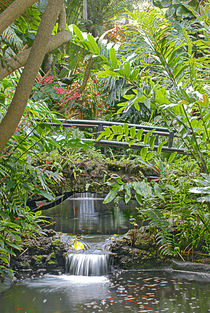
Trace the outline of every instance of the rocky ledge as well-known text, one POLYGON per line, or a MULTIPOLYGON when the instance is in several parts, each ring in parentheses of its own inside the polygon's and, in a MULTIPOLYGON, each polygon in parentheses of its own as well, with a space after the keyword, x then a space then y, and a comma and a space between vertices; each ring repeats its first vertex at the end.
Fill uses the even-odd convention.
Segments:
POLYGON ((53 230, 44 230, 43 234, 33 239, 28 239, 26 238, 23 242, 22 251, 16 254, 16 256, 11 258, 11 267, 16 277, 19 278, 30 276, 28 277, 39 275, 39 276, 46 273, 63 273, 65 270, 65 257, 67 253, 70 249, 70 240, 68 236, 64 234, 56 232, 53 230))
POLYGON ((112 242, 108 247, 113 256, 114 264, 118 266, 123 269, 134 268, 134 269, 141 268, 145 268, 157 266, 160 266, 167 263, 169 260, 168 258, 161 255, 158 252, 157 246, 155 242, 154 237, 150 234, 150 230, 146 227, 143 227, 138 230, 131 230, 123 236, 117 237, 112 242))
POLYGON ((108 249, 113 256, 113 263, 120 268, 123 269, 155 268, 169 266, 172 270, 176 270, 206 272, 210 273, 210 258, 205 255, 202 259, 199 252, 196 257, 196 255, 190 255, 181 260, 185 262, 181 262, 178 260, 173 260, 171 256, 167 256, 163 255, 158 252, 158 247, 153 234, 150 232, 150 228, 148 226, 144 226, 139 229, 134 229, 129 231, 123 236, 116 237, 111 243, 109 243, 108 249))

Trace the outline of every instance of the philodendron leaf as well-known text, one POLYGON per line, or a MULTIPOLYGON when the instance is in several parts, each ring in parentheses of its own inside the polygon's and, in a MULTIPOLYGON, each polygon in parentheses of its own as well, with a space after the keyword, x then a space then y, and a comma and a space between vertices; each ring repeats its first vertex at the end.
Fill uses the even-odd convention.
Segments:
POLYGON ((126 183, 124 190, 125 188, 125 201, 126 205, 130 200, 132 195, 131 193, 131 189, 129 185, 127 184, 126 183))
POLYGON ((166 8, 171 6, 172 2, 172 0, 153 0, 154 7, 155 6, 156 6, 160 8, 166 8))
POLYGON ((123 191, 123 185, 121 185, 121 186, 113 188, 108 194, 105 198, 104 202, 105 204, 110 202, 115 199, 118 194, 122 189, 123 191))
POLYGON ((210 193, 210 186, 205 186, 207 187, 193 187, 188 190, 192 193, 202 194, 203 193, 210 193))

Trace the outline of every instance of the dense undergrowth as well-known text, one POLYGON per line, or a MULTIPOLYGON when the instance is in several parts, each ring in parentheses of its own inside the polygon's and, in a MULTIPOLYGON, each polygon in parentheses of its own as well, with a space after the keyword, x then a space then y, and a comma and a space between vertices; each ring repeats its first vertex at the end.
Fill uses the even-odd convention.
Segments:
MULTIPOLYGON (((187 7, 188 13, 182 21, 176 16, 165 15, 165 11, 155 8, 147 8, 141 11, 125 13, 130 16, 130 23, 126 26, 119 25, 96 40, 92 35, 80 32, 77 26, 73 26, 73 49, 79 51, 80 59, 74 69, 70 63, 70 48, 67 46, 65 53, 55 52, 51 70, 46 73, 41 71, 34 86, 27 108, 20 124, 0 156, 0 277, 9 270, 10 258, 17 250, 21 250, 21 239, 34 236, 42 231, 41 225, 45 222, 41 212, 33 213, 27 206, 27 200, 35 196, 53 201, 56 195, 52 192, 63 179, 62 171, 76 158, 87 160, 97 158, 111 162, 130 164, 143 164, 153 169, 156 173, 156 181, 152 182, 135 178, 130 182, 125 182, 119 177, 106 183, 112 188, 104 201, 109 202, 121 196, 127 204, 134 194, 139 204, 138 216, 150 222, 152 231, 160 252, 186 260, 188 255, 199 254, 205 258, 209 253, 209 160, 209 88, 208 84, 209 46, 209 1, 198 11, 191 7, 187 7), (144 142, 145 146, 139 153, 130 149, 119 156, 113 148, 111 156, 93 148, 92 143, 81 140, 88 134, 74 129, 67 130, 61 126, 53 129, 43 124, 48 121, 59 123, 59 117, 70 118, 95 118, 108 119, 165 126, 176 133, 174 146, 183 148, 187 151, 185 156, 174 153, 170 155, 161 151, 166 142, 160 141, 158 151, 154 152, 155 137, 151 132, 146 134, 133 128, 129 129, 126 123, 123 127, 113 127, 101 133, 100 138, 111 139, 127 142, 131 145, 144 142), (93 71, 87 71, 91 62, 93 71), (87 73, 89 80, 83 80, 87 73)), ((19 71, 0 81, 0 121, 5 114, 19 79, 19 71)), ((12 50, 16 37, 16 49, 20 33, 13 27, 13 42, 5 33, 4 43, 12 50)), ((135 228, 140 227, 138 220, 131 220, 135 228)))

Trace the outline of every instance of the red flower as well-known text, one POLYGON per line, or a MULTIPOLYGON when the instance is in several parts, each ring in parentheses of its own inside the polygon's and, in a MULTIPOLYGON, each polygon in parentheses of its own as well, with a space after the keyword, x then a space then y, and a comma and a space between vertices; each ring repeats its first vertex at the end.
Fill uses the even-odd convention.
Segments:
POLYGON ((15 222, 21 220, 22 220, 22 218, 18 216, 18 217, 13 216, 15 222))

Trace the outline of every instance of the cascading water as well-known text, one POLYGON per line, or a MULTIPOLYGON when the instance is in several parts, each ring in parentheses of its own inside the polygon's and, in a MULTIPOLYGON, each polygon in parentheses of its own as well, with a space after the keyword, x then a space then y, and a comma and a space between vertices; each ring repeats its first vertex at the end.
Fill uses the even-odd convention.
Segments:
POLYGON ((100 276, 105 275, 109 272, 110 268, 110 259, 108 254, 90 253, 75 253, 73 254, 69 254, 66 259, 66 272, 72 275, 93 276, 100 276))
MULTIPOLYGON (((98 245, 96 244, 91 248, 82 253, 70 253, 66 258, 66 272, 71 275, 90 276, 101 276, 105 275, 110 271, 111 267, 109 254, 104 251, 103 248, 104 243, 102 242, 98 245)), ((69 201, 72 201, 74 207, 78 207, 79 217, 79 229, 81 230, 87 226, 91 229, 95 225, 99 224, 99 212, 96 210, 98 201, 103 201, 105 198, 97 197, 93 194, 89 193, 80 193, 77 197, 73 198, 69 198, 69 201)))

